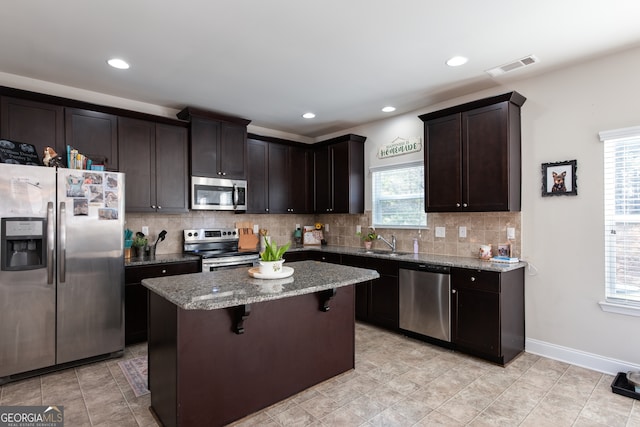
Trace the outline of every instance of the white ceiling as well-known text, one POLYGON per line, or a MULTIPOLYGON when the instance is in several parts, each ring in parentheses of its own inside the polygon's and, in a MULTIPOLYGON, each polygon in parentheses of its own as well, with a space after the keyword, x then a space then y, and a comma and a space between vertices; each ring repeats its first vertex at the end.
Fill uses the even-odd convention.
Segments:
POLYGON ((455 97, 528 77, 640 44, 640 0, 315 0, 22 0, 3 3, 0 28, 0 71, 176 109, 192 106, 251 119, 254 125, 308 137, 324 135, 389 116, 379 110, 387 104, 397 107, 395 114, 410 111, 455 97), (541 62, 494 79, 485 70, 534 54, 541 62), (121 57, 132 65, 125 71, 109 68, 104 61, 111 57, 121 57), (470 62, 459 68, 446 67, 445 60, 454 55, 466 55, 470 62), (310 110, 318 116, 306 121, 300 115, 310 110))

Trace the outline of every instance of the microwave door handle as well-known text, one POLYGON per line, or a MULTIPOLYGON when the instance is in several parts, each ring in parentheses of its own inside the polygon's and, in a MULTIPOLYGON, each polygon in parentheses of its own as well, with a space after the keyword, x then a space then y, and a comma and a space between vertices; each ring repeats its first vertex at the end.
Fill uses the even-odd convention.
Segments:
POLYGON ((55 244, 54 240, 55 236, 54 232, 55 228, 54 219, 54 209, 53 202, 48 202, 47 207, 47 284, 53 284, 54 278, 54 256, 55 244))
POLYGON ((236 184, 233 184, 233 204, 234 209, 237 209, 238 205, 239 194, 238 189, 236 184))

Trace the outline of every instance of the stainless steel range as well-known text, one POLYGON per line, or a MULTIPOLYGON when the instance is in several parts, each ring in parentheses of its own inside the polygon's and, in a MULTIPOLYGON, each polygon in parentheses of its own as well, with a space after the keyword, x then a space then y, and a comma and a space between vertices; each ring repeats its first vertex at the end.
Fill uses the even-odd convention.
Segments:
POLYGON ((259 260, 258 250, 238 250, 239 233, 237 229, 229 228, 231 229, 196 229, 184 230, 184 241, 183 252, 201 256, 202 260, 202 271, 204 272, 243 266, 252 266, 259 260))

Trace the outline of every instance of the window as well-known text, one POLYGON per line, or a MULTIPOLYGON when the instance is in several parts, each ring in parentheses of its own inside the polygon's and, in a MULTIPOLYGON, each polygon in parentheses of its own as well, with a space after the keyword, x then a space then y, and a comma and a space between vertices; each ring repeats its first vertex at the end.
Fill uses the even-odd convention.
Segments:
POLYGON ((384 228, 426 228, 426 215, 424 205, 424 166, 421 162, 388 167, 372 168, 372 213, 374 226, 384 228))
POLYGON ((604 144, 604 191, 605 225, 605 279, 606 302, 608 303, 640 307, 640 127, 601 132, 600 137, 604 144))

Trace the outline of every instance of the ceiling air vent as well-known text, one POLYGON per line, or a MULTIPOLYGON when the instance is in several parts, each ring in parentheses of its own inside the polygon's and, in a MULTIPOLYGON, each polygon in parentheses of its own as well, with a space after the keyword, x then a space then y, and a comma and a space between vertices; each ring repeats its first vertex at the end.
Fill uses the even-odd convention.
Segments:
POLYGON ((530 55, 523 58, 502 65, 492 69, 486 70, 487 73, 494 77, 513 71, 517 69, 537 63, 539 60, 535 55, 530 55))

